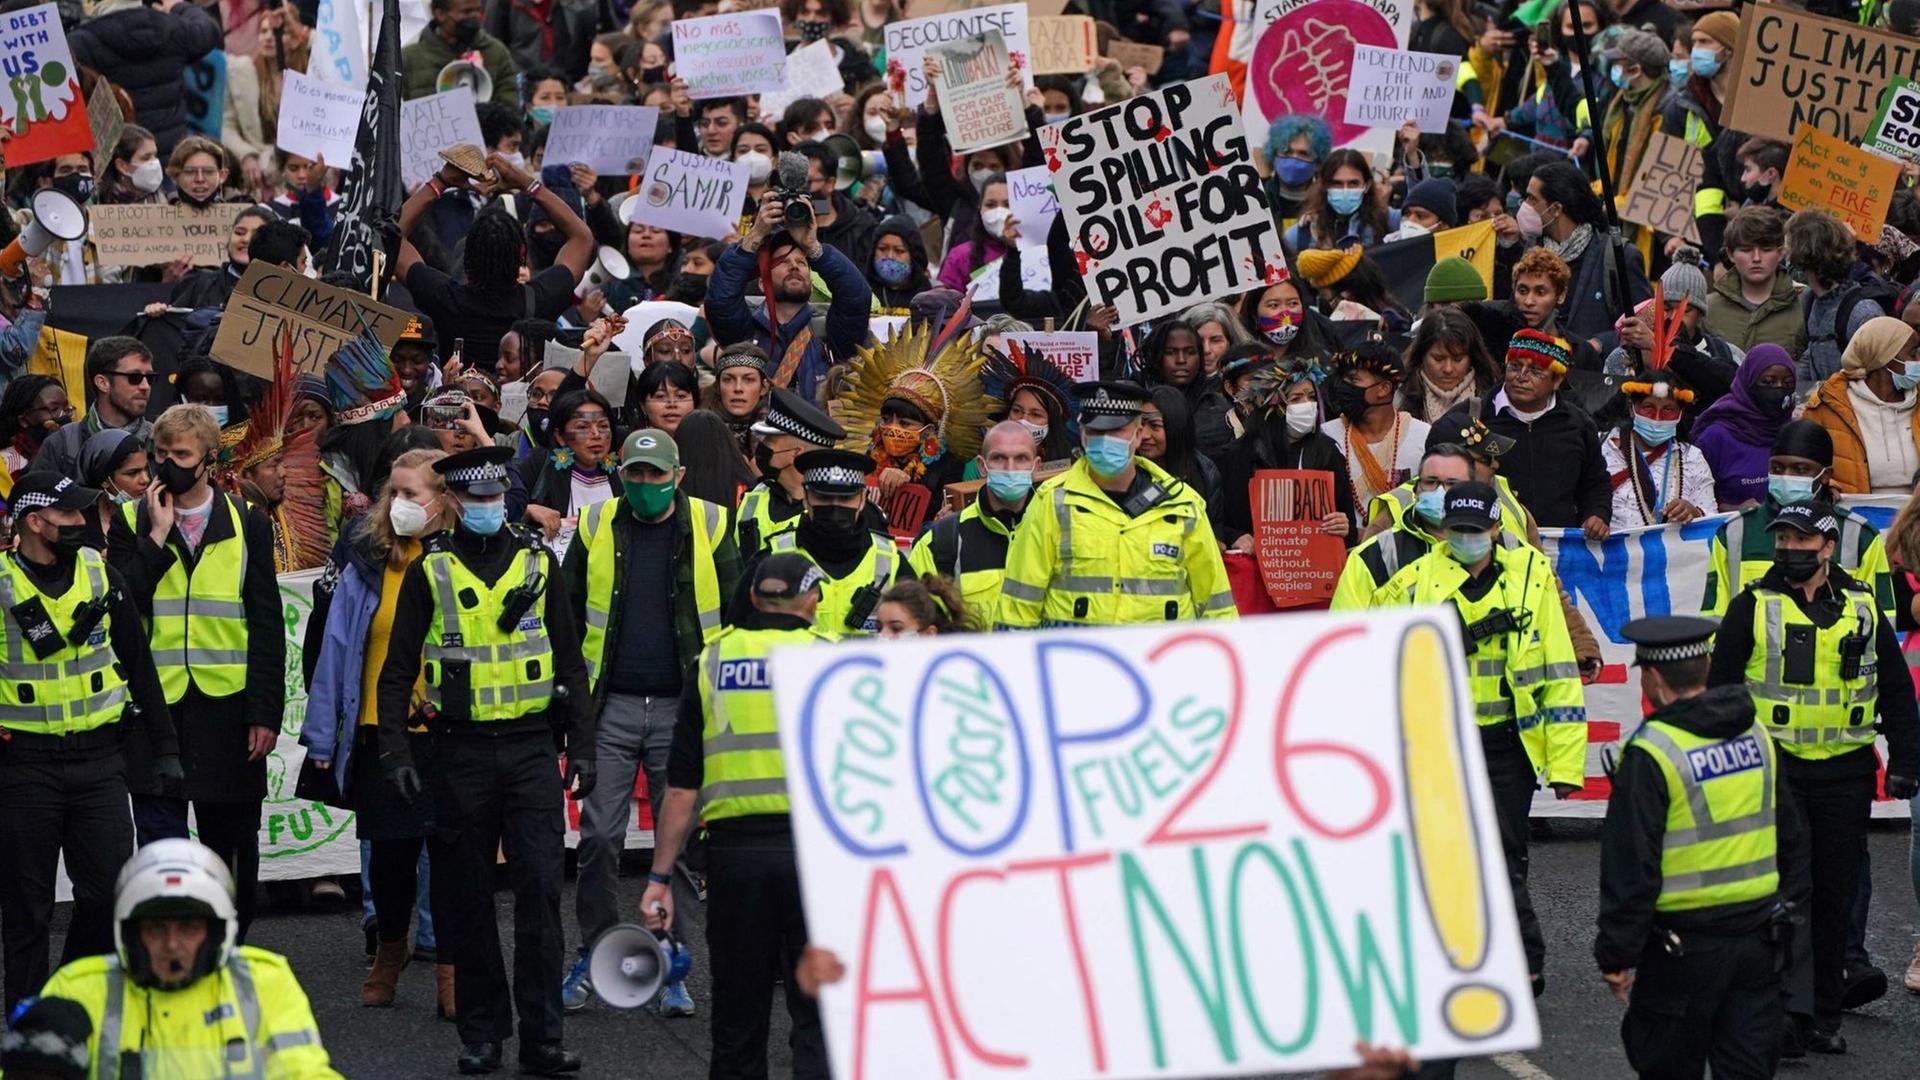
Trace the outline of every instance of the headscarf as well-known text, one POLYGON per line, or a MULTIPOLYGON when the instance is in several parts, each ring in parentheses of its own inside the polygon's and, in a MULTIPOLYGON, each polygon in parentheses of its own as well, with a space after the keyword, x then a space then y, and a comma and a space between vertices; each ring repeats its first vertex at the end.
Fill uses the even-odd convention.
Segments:
POLYGON ((1782 367, 1791 372, 1796 370, 1792 359, 1785 349, 1776 344, 1765 343, 1756 346, 1746 354, 1733 379, 1729 392, 1710 404, 1695 421, 1691 434, 1697 442, 1702 432, 1717 424, 1724 424, 1731 436, 1741 443, 1754 446, 1770 446, 1774 437, 1791 416, 1790 410, 1773 413, 1760 406, 1752 394, 1762 373, 1773 367, 1782 367))
POLYGON ((1869 374, 1885 367, 1913 340, 1916 330, 1901 319, 1883 315, 1871 319, 1856 332, 1848 343, 1841 359, 1842 371, 1848 381, 1863 381, 1869 374))
POLYGON ((98 488, 104 486, 109 478, 133 452, 143 449, 143 441, 129 430, 120 428, 107 428, 89 437, 83 445, 79 455, 78 464, 81 481, 85 486, 98 488))

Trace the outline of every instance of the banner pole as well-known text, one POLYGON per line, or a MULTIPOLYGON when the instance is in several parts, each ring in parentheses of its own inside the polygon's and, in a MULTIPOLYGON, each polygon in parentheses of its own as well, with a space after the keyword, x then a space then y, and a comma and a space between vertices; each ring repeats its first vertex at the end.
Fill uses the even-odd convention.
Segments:
POLYGON ((1571 10, 1574 41, 1582 60, 1582 70, 1577 76, 1588 107, 1593 130, 1591 141, 1595 168, 1601 187, 1603 207, 1606 216, 1612 265, 1610 276, 1614 282, 1615 302, 1611 307, 1624 312, 1630 303, 1629 279, 1626 270, 1626 249, 1612 179, 1609 170, 1604 135, 1605 119, 1594 94, 1593 85, 1587 76, 1587 66, 1595 62, 1591 53, 1591 43, 1577 4, 1571 10))

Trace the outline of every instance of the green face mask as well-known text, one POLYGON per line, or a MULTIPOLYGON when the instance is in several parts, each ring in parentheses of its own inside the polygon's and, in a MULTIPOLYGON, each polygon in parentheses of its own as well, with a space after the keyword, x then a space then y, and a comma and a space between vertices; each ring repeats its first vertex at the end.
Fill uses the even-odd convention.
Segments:
POLYGON ((650 520, 660 517, 673 502, 676 486, 672 480, 655 483, 645 483, 622 480, 624 494, 630 506, 639 517, 650 520))

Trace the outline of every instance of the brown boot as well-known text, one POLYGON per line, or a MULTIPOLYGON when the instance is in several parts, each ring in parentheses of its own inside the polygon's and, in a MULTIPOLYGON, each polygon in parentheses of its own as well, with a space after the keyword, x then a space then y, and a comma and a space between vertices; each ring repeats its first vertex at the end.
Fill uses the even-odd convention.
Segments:
POLYGON ((398 978, 410 959, 410 949, 407 941, 403 939, 395 942, 381 942, 378 946, 373 965, 366 978, 361 991, 361 1005, 371 1007, 389 1007, 393 1004, 398 978))
POLYGON ((442 1020, 452 1021, 456 1019, 456 1011, 454 991, 454 967, 450 964, 437 964, 436 975, 436 989, 439 1015, 442 1020))

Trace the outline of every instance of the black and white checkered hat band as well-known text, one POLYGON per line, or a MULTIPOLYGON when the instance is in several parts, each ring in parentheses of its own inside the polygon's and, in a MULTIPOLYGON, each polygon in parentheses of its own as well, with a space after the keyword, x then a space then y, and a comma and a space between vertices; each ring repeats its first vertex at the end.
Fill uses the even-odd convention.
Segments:
POLYGON ((808 485, 852 487, 864 485, 866 478, 865 473, 857 469, 839 465, 814 468, 803 473, 803 481, 808 485))
POLYGON ((16 513, 20 513, 54 505, 58 500, 53 493, 31 492, 19 496, 13 505, 16 513))
POLYGON ((76 1042, 57 1032, 41 1030, 27 1034, 17 1030, 10 1030, 0 1035, 0 1053, 13 1054, 23 1050, 29 1050, 43 1059, 52 1060, 64 1059, 78 1069, 85 1070, 90 1065, 90 1055, 87 1043, 84 1039, 76 1042))
POLYGON ((837 440, 809 427, 797 419, 776 410, 769 410, 763 421, 764 425, 779 432, 789 434, 819 446, 830 446, 837 440))
POLYGON ((1710 655, 1714 646, 1711 638, 1679 645, 1651 647, 1637 647, 1636 652, 1636 659, 1643 663, 1668 663, 1710 655))
POLYGON ((451 470, 447 474, 447 478, 450 483, 465 484, 488 481, 505 481, 508 475, 506 468, 502 465, 489 463, 451 470))
POLYGON ((1132 417, 1142 412, 1141 402, 1112 397, 1104 391, 1099 391, 1092 396, 1081 400, 1080 411, 1083 415, 1098 415, 1132 417))

